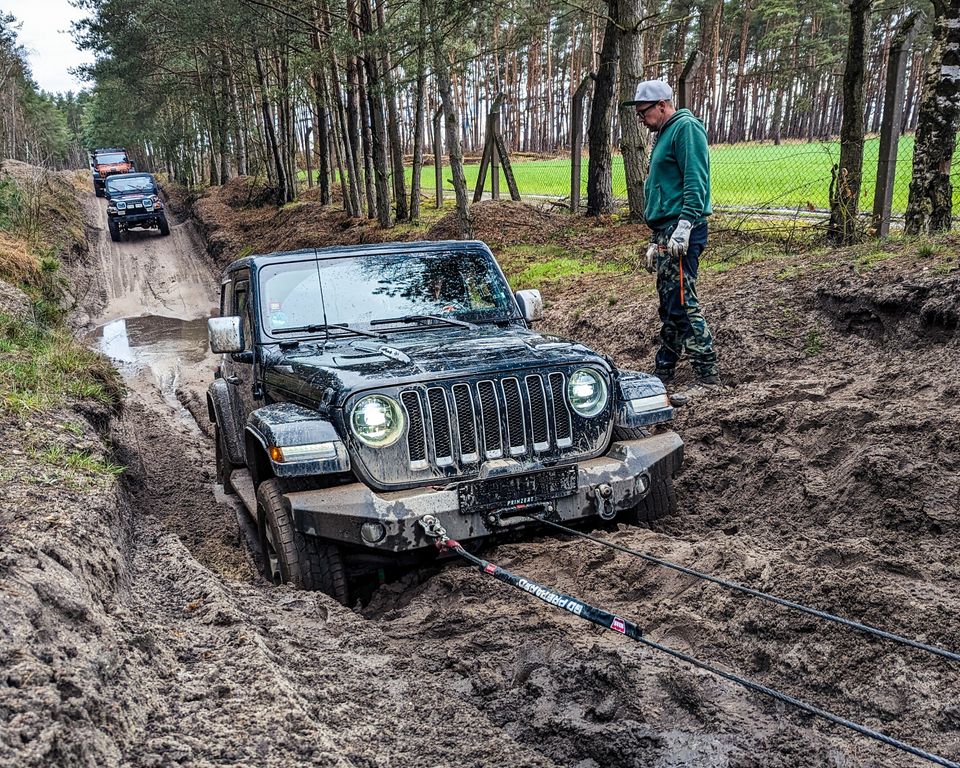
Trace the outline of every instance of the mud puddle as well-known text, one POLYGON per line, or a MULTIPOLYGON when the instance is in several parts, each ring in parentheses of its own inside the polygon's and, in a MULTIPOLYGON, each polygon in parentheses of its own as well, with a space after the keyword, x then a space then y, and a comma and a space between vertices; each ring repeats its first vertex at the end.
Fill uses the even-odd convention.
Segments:
POLYGON ((149 315, 140 317, 116 319, 99 327, 88 335, 87 342, 112 360, 128 382, 148 374, 166 402, 178 411, 180 418, 193 423, 193 417, 183 405, 177 395, 185 367, 196 370, 209 356, 206 319, 187 320, 163 316, 149 315))

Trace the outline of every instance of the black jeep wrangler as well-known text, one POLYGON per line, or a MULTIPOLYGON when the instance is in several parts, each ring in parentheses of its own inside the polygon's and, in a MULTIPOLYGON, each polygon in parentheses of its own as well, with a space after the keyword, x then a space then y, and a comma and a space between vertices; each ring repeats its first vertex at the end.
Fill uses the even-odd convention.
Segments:
POLYGON ((105 184, 107 203, 108 226, 113 242, 125 239, 129 228, 159 229, 160 234, 165 236, 171 234, 156 180, 151 173, 133 173, 107 177, 105 184))
POLYGON ((512 292, 488 247, 480 242, 450 241, 377 244, 250 256, 228 266, 221 285, 221 316, 209 320, 210 344, 223 358, 208 394, 209 417, 215 425, 217 477, 225 492, 238 494, 258 525, 267 578, 325 592, 346 603, 351 575, 391 565, 409 566, 437 553, 421 522, 426 515, 439 519, 450 537, 466 544, 538 525, 529 516, 565 522, 612 520, 650 521, 676 508, 672 477, 682 461, 682 442, 675 432, 649 428, 672 418, 673 410, 661 382, 650 375, 618 369, 611 360, 579 344, 530 330, 542 309, 539 291, 512 292))

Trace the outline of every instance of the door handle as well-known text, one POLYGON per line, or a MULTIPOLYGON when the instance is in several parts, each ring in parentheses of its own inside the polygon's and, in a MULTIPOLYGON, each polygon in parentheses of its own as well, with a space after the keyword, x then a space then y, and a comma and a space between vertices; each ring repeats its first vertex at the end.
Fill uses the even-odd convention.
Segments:
POLYGON ((233 385, 238 385, 242 383, 242 380, 238 376, 234 375, 228 375, 225 380, 229 383, 233 385))

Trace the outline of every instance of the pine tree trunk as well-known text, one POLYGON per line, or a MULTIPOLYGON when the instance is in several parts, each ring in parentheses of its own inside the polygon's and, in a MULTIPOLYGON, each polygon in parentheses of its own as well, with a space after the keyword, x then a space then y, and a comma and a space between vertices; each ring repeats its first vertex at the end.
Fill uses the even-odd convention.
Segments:
POLYGON ((630 219, 637 222, 643 221, 644 205, 644 181, 647 169, 647 157, 646 128, 641 127, 633 105, 622 106, 623 102, 634 99, 637 84, 642 78, 642 56, 639 29, 641 21, 640 0, 619 0, 620 52, 620 85, 619 92, 621 136, 621 147, 625 172, 630 219))
POLYGON ((253 48, 256 69, 261 89, 261 103, 264 132, 268 146, 268 150, 272 156, 274 163, 277 190, 276 201, 278 205, 286 201, 286 176, 277 141, 268 98, 268 92, 265 73, 261 56, 258 48, 253 48))
MULTIPOLYGON (((415 120, 413 136, 413 152, 412 175, 410 198, 410 220, 414 223, 418 223, 420 218, 420 203, 421 175, 423 164, 423 139, 425 111, 426 79, 425 45, 426 41, 421 39, 417 48, 417 70, 415 120)), ((428 23, 425 4, 421 1, 419 9, 419 18, 421 35, 427 28, 428 23)))
POLYGON ((320 203, 326 205, 330 203, 331 184, 330 186, 331 171, 330 152, 329 111, 326 106, 329 100, 326 96, 325 87, 323 83, 322 74, 318 72, 317 75, 321 82, 322 100, 317 106, 316 126, 317 140, 316 138, 318 166, 317 182, 320 190, 320 203))
POLYGON ((363 213, 361 190, 364 186, 361 144, 358 89, 359 90, 357 70, 354 57, 348 57, 346 65, 346 117, 347 121, 345 138, 347 142, 347 148, 350 153, 349 164, 353 171, 355 180, 356 205, 354 211, 354 215, 362 217, 363 213))
POLYGON ((950 230, 952 222, 952 186, 950 175, 960 115, 960 0, 936 3, 937 16, 935 20, 933 48, 924 88, 924 97, 919 111, 905 228, 907 235, 950 230))
POLYGON ((237 85, 232 57, 227 53, 227 61, 231 108, 231 122, 234 156, 237 173, 244 176, 248 174, 247 163, 247 147, 243 127, 245 122, 237 85))
POLYGON ((375 174, 374 169, 369 104, 362 61, 358 56, 357 60, 361 135, 363 152, 364 174, 364 188, 367 205, 367 219, 377 218, 377 199, 375 191, 375 174))
POLYGON ((612 189, 611 125, 612 121, 614 88, 617 74, 618 36, 616 21, 619 0, 608 0, 608 15, 595 83, 589 123, 589 155, 587 193, 587 216, 594 216, 611 213, 614 205, 612 189))
POLYGON ((361 20, 363 34, 365 71, 367 75, 367 100, 370 117, 371 158, 374 175, 377 218, 381 227, 388 228, 392 226, 386 140, 385 120, 383 111, 382 86, 377 59, 370 42, 373 33, 370 0, 360 0, 361 20))
MULTIPOLYGON (((341 87, 340 69, 335 50, 330 42, 331 30, 331 20, 326 0, 319 0, 320 10, 323 22, 330 70, 330 82, 332 102, 336 109, 335 122, 338 128, 338 137, 334 139, 338 154, 342 147, 341 168, 341 186, 344 208, 347 214, 352 217, 358 217, 362 215, 359 192, 359 168, 355 161, 356 156, 352 142, 351 121, 348 107, 343 106, 345 99, 341 87)), ((348 91, 346 98, 348 105, 352 103, 352 98, 348 91)))
POLYGON ((866 47, 869 39, 869 11, 872 0, 852 0, 850 7, 850 22, 846 62, 843 79, 843 115, 840 134, 840 163, 835 167, 831 193, 831 216, 827 233, 830 240, 837 244, 849 245, 859 240, 859 230, 857 218, 862 175, 864 136, 864 91, 866 47))
POLYGON ((444 42, 442 36, 442 26, 439 21, 434 0, 421 0, 427 4, 431 30, 431 39, 434 55, 434 70, 443 107, 449 158, 456 200, 458 228, 461 239, 468 239, 472 237, 472 225, 469 215, 469 204, 463 162, 462 148, 455 102, 450 77, 450 63, 444 49, 444 42))
MULTIPOLYGON (((400 131, 400 120, 397 107, 395 86, 388 49, 384 41, 380 43, 380 57, 382 69, 384 97, 387 105, 387 129, 389 140, 394 200, 397 220, 404 221, 408 219, 408 211, 404 176, 403 149, 400 131)), ((385 29, 385 19, 383 0, 376 0, 376 7, 378 30, 382 35, 385 29)))

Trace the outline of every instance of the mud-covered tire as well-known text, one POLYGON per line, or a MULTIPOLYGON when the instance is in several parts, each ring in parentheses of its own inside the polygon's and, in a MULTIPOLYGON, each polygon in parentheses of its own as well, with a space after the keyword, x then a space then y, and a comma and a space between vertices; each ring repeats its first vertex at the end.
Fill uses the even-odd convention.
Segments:
MULTIPOLYGON (((659 475, 655 473, 652 477, 652 484, 648 493, 637 506, 625 513, 627 520, 635 524, 649 523, 677 512, 677 501, 672 477, 659 475)), ((614 430, 614 439, 619 441, 630 440, 637 440, 652 435, 651 429, 644 427, 624 427, 616 426, 614 430)))
POLYGON ((230 481, 230 477, 235 467, 230 460, 229 455, 222 432, 219 425, 215 425, 215 432, 214 439, 215 443, 216 471, 216 480, 222 487, 224 493, 228 495, 234 495, 236 492, 230 481))
POLYGON ((329 542, 300 533, 294 529, 292 520, 283 501, 284 488, 277 479, 272 478, 262 482, 257 490, 258 524, 264 563, 264 575, 274 583, 290 583, 301 589, 321 591, 344 604, 348 603, 349 593, 346 575, 339 547, 329 542))
POLYGON ((635 440, 650 436, 652 433, 647 427, 628 427, 614 426, 613 437, 616 441, 635 440))
POLYGON ((673 478, 654 475, 652 479, 652 485, 647 494, 636 507, 628 512, 628 519, 634 523, 650 523, 667 516, 675 515, 677 511, 677 502, 674 485, 673 478))
POLYGON ((108 226, 110 234, 111 240, 114 242, 119 242, 121 239, 121 233, 119 227, 119 225, 114 222, 108 222, 108 226))
POLYGON ((165 216, 161 216, 158 223, 159 231, 162 236, 168 236, 170 233, 170 229, 169 224, 165 216))

